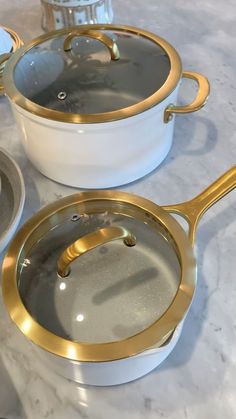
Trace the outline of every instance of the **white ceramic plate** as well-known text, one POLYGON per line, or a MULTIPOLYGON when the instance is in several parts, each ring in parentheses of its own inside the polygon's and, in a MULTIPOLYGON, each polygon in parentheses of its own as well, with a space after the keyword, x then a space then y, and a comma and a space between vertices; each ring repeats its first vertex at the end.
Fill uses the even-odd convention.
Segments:
POLYGON ((20 221, 23 209, 25 198, 25 188, 22 174, 17 164, 7 152, 0 148, 0 176, 1 180, 0 201, 0 252, 2 252, 9 242, 14 234, 20 221))

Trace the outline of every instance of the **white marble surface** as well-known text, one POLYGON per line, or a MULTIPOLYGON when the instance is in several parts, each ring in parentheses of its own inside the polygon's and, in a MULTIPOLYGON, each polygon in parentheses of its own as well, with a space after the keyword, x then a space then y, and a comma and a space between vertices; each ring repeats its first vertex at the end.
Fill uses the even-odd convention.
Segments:
MULTIPOLYGON (((111 388, 90 388, 77 385, 55 375, 40 362, 34 349, 16 329, 9 320, 1 300, 0 307, 0 417, 8 418, 51 419, 83 418, 96 419, 141 419, 172 418, 231 419, 236 416, 236 287, 235 279, 236 195, 234 191, 211 209, 204 217, 198 230, 198 286, 194 301, 186 321, 182 336, 175 350, 163 365, 147 376, 133 383, 111 388)), ((235 54, 236 18, 235 0, 222 1, 204 0, 193 2, 164 0, 134 1, 117 0, 113 2, 116 22, 139 26, 155 32, 169 40, 177 49, 182 57, 184 68, 202 72, 208 76, 211 83, 211 95, 207 106, 196 114, 177 118, 173 147, 168 157, 159 169, 142 180, 122 189, 142 195, 160 204, 177 202, 190 198, 236 162, 236 86, 235 82, 236 62, 235 54)), ((7 98, 0 98, 0 146, 8 150, 21 166, 24 175, 27 191, 23 221, 42 206, 62 196, 72 194, 74 190, 54 183, 40 175, 27 160, 20 144, 18 134, 7 98)), ((40 6, 38 0, 0 0, 1 23, 13 28, 26 40, 40 33, 40 6)), ((183 83, 180 100, 188 99, 195 91, 191 84, 183 83)))

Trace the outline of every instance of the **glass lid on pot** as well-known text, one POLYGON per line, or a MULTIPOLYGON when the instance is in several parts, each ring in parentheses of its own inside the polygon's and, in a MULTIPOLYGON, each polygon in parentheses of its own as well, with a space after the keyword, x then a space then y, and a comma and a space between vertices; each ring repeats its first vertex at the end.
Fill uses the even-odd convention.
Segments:
POLYGON ((35 113, 51 119, 73 122, 100 122, 118 119, 139 113, 147 109, 166 98, 176 86, 180 78, 181 72, 181 64, 177 53, 167 42, 151 33, 131 27, 107 25, 87 25, 52 32, 42 36, 33 41, 19 54, 13 58, 11 79, 12 85, 7 93, 20 105, 35 113), (12 89, 19 94, 14 95, 12 89))

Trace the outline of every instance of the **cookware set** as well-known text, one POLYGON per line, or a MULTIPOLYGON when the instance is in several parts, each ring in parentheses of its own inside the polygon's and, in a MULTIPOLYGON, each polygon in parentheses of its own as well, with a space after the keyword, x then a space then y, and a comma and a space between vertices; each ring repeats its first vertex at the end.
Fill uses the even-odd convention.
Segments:
POLYGON ((0 62, 4 66, 2 88, 9 99, 22 136, 22 143, 29 159, 41 173, 57 182, 90 190, 67 196, 41 209, 21 227, 12 240, 4 258, 2 270, 2 288, 5 305, 14 323, 34 345, 39 357, 59 374, 80 383, 98 385, 113 385, 131 381, 149 372, 163 361, 176 345, 193 298, 196 286, 197 272, 194 244, 197 224, 206 210, 236 186, 236 167, 232 168, 196 197, 186 202, 173 205, 160 206, 142 197, 115 190, 98 190, 126 184, 142 177, 158 166, 166 156, 172 144, 175 116, 199 110, 206 102, 209 92, 209 84, 205 76, 195 72, 183 71, 180 56, 168 42, 149 32, 129 26, 93 24, 60 29, 41 36, 11 53, 3 55, 0 62), (177 105, 178 91, 183 78, 195 80, 198 88, 195 99, 188 105, 177 105), (189 230, 187 234, 171 213, 177 213, 187 220, 189 230))

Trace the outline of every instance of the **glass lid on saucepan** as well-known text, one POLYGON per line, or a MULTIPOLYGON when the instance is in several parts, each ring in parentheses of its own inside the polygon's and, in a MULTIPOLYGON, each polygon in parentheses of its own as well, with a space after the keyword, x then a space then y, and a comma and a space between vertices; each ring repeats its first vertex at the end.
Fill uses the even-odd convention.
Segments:
POLYGON ((187 242, 187 237, 175 221, 171 219, 167 229, 165 225, 165 217, 172 218, 154 204, 141 198, 135 204, 135 196, 117 192, 112 199, 113 192, 88 192, 63 199, 42 210, 27 223, 18 235, 18 239, 13 244, 8 256, 9 264, 17 258, 16 279, 16 300, 17 309, 14 313, 20 323, 21 330, 33 341, 51 352, 74 359, 99 361, 115 359, 133 355, 156 344, 164 343, 182 318, 190 299, 194 281, 191 274, 187 279, 191 285, 184 284, 184 268, 182 263, 185 257, 181 253, 181 244, 187 242), (171 227, 177 229, 180 245, 172 239, 171 227), (181 300, 173 305, 179 291, 181 300), (19 245, 21 250, 16 256, 14 247, 19 249, 19 245))
MULTIPOLYGON (((157 232, 151 226, 125 215, 95 212, 94 214, 74 214, 47 232, 27 254, 20 273, 19 291, 25 306, 34 319, 44 327, 62 338, 90 343, 103 343, 125 339, 143 330, 163 315, 173 299, 179 286, 180 276, 180 265, 175 252, 166 239, 161 230, 157 232), (58 268, 57 264, 66 247, 80 238, 84 241, 87 234, 96 232, 101 234, 101 241, 109 233, 109 229, 111 234, 120 237, 86 252, 72 262, 69 271, 63 274, 58 268), (130 237, 124 238, 126 231, 130 232, 130 237)), ((77 254, 76 249, 69 249, 69 253, 77 254)), ((77 248, 83 245, 77 242, 77 248)))
POLYGON ((188 201, 161 207, 141 197, 118 191, 108 191, 85 192, 66 197, 42 209, 23 225, 13 240, 3 261, 2 282, 3 298, 12 319, 24 334, 37 345, 53 354, 77 361, 93 362, 110 361, 129 357, 141 353, 155 345, 159 346, 165 342, 187 313, 193 297, 196 283, 196 263, 193 248, 197 225, 202 215, 216 202, 236 187, 236 167, 232 167, 200 194, 188 201), (184 230, 170 213, 177 213, 186 219, 189 227, 188 237, 184 230))
POLYGON ((106 25, 89 25, 85 26, 74 27, 52 32, 42 36, 33 41, 18 53, 12 61, 13 70, 11 87, 9 88, 9 95, 14 97, 18 104, 28 108, 37 113, 52 119, 65 120, 69 122, 87 122, 106 121, 124 117, 124 112, 129 116, 151 107, 169 95, 176 86, 181 76, 181 63, 178 55, 172 46, 162 39, 151 33, 133 27, 106 25), (10 91, 12 87, 17 91, 17 97, 10 91))

